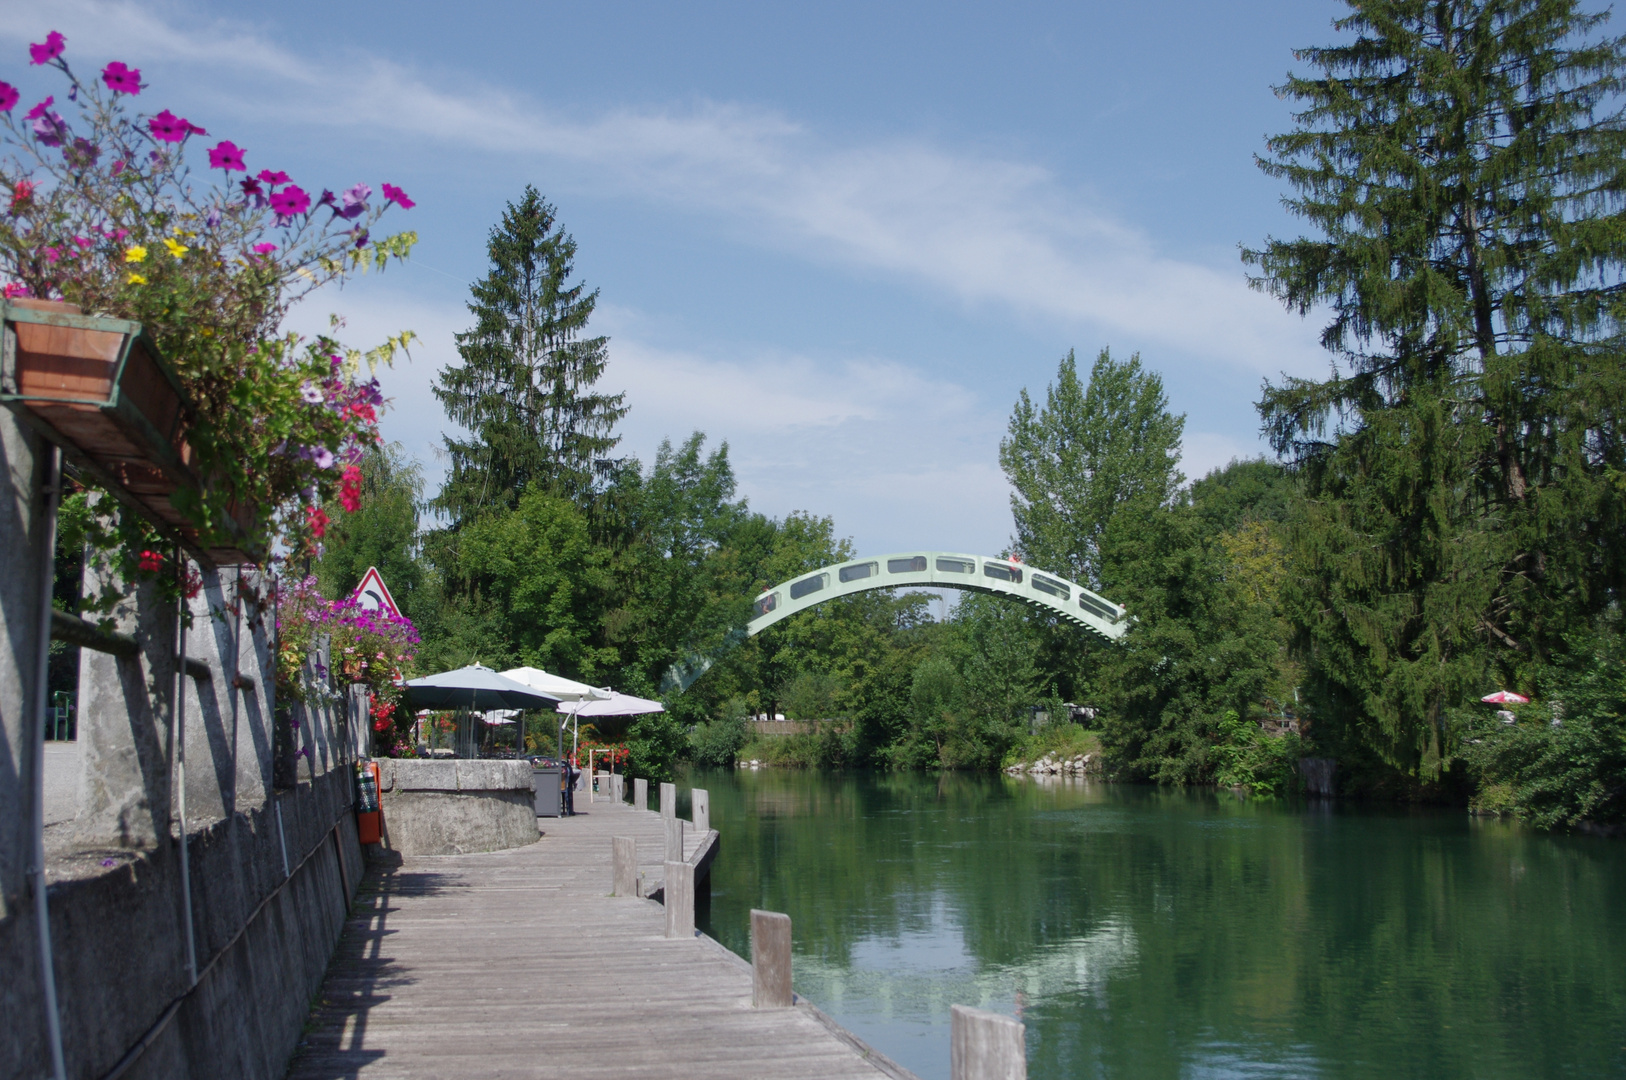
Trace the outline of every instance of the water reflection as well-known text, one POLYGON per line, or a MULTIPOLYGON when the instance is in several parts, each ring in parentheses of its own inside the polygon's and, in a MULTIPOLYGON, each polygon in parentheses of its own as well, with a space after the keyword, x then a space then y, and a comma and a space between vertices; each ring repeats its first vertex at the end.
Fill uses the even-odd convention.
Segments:
POLYGON ((957 1002, 1023 1015, 1029 1031, 1030 1076, 1044 1077, 1489 1077, 1626 1075, 1626 844, 1585 838, 1550 838, 1445 812, 1393 813, 1240 801, 1227 794, 961 776, 832 776, 765 771, 703 775, 724 849, 715 868, 709 932, 746 955, 750 907, 786 911, 795 921, 795 987, 882 1051, 929 1079, 948 1076, 948 1007, 957 1002))

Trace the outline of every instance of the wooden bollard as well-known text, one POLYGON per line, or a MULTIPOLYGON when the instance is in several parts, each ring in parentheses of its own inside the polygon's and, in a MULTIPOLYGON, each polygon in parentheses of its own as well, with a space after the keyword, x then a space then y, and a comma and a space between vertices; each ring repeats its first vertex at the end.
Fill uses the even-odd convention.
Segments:
POLYGON ((751 914, 751 957, 753 973, 753 1006, 760 1008, 785 1008, 793 1005, 792 978, 792 947, 791 918, 785 914, 752 909, 751 914))
POLYGON ((616 836, 612 838, 613 862, 613 881, 612 896, 638 896, 637 857, 636 838, 626 836, 616 836))
POLYGON ((667 938, 693 938, 695 929, 694 906, 694 884, 693 867, 685 861, 667 861, 664 865, 664 879, 663 900, 665 909, 667 938))
POLYGON ((691 817, 695 829, 702 837, 709 829, 709 793, 704 789, 692 789, 691 796, 691 817))
POLYGON ((666 861, 685 861, 684 846, 684 832, 685 820, 674 817, 664 817, 663 822, 665 830, 665 852, 664 857, 666 861))
POLYGON ((660 798, 660 812, 664 818, 672 818, 676 816, 676 793, 675 784, 662 782, 659 790, 660 798))
POLYGON ((648 781, 644 778, 634 778, 634 808, 638 810, 647 810, 648 794, 648 781))
POLYGON ((1026 1080, 1025 1025, 1010 1017, 957 1004, 951 1006, 951 1080, 1026 1080))

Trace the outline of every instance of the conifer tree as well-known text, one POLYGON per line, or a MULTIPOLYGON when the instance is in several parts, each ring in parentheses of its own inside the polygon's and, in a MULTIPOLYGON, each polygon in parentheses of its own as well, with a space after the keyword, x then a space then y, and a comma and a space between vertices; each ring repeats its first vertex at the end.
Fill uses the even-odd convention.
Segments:
POLYGON ((1626 134, 1620 115, 1621 41, 1591 39, 1606 16, 1582 13, 1573 0, 1350 0, 1351 13, 1334 25, 1353 40, 1296 54, 1318 73, 1291 77, 1277 92, 1302 104, 1293 131, 1270 140, 1260 168, 1296 190, 1284 204, 1319 232, 1243 252, 1256 284, 1301 313, 1331 311, 1321 341, 1336 357, 1330 378, 1267 385, 1260 408, 1276 450, 1302 464, 1309 497, 1294 533, 1297 645, 1312 667, 1322 741, 1374 748, 1393 766, 1431 777, 1451 761, 1451 707, 1504 679, 1525 686, 1567 629, 1617 598, 1622 579, 1620 410, 1626 399, 1620 343, 1626 246, 1626 134))
POLYGON ((594 392, 607 360, 607 338, 583 336, 599 294, 571 281, 576 243, 556 222, 556 211, 529 185, 519 203, 509 203, 500 224, 492 229, 488 244, 491 270, 471 288, 475 326, 456 337, 461 363, 443 370, 434 391, 451 419, 469 432, 469 438, 445 437, 450 469, 436 504, 459 524, 490 508, 515 507, 524 491, 538 487, 582 502, 591 491, 595 464, 619 442, 613 427, 626 412, 623 396, 594 392))

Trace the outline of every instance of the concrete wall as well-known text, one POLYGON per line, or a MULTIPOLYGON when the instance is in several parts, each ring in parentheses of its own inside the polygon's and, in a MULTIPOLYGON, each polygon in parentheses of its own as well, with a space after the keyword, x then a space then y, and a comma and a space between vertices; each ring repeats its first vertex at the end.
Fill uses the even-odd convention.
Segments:
MULTIPOLYGON (((124 1077, 280 1079, 297 1042, 365 865, 351 810, 354 741, 338 694, 276 720, 271 649, 274 621, 263 578, 232 569, 206 572, 185 637, 186 655, 206 667, 207 677, 187 677, 183 716, 175 715, 178 613, 150 588, 127 589, 114 621, 142 645, 138 656, 123 658, 85 651, 81 663, 78 814, 46 833, 53 959, 68 1076, 100 1079, 124 1062, 124 1077), (189 981, 184 925, 189 897, 198 980, 189 981), (182 889, 180 811, 184 789, 190 891, 182 889)), ((37 637, 36 585, 37 445, 0 409, 0 452, 10 484, 0 491, 0 550, 6 553, 6 573, 0 575, 0 1017, 0 1077, 49 1076, 34 910, 23 891, 29 836, 26 715, 37 637)), ((91 566, 86 586, 99 587, 109 571, 91 566)))
POLYGON ((532 768, 527 761, 442 760, 381 760, 382 846, 405 855, 442 855, 501 850, 535 842, 539 836, 534 811, 532 768))
MULTIPOLYGON (((0 465, 6 485, 0 488, 0 555, 4 560, 4 571, 0 573, 0 920, 10 919, 27 900, 27 856, 30 849, 31 808, 27 799, 33 766, 27 737, 35 685, 39 623, 38 600, 43 541, 37 530, 43 502, 40 492, 44 471, 40 440, 0 409, 0 465)), ((0 1012, 14 1017, 12 991, 0 984, 0 1012)))

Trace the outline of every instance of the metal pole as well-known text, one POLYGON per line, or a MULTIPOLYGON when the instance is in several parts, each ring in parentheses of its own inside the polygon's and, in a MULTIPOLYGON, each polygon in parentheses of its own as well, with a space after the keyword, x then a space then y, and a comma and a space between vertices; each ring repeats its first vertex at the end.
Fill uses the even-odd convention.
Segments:
POLYGON ((56 527, 61 488, 61 449, 53 444, 48 453, 41 555, 37 653, 34 693, 33 730, 31 734, 33 839, 32 864, 29 868, 34 899, 41 969, 41 982, 49 1050, 55 1080, 66 1080, 66 1074, 56 988, 45 869, 43 785, 45 726, 52 600, 55 572, 56 527))
POLYGON ((186 636, 189 607, 185 591, 185 562, 181 548, 177 545, 174 550, 181 595, 177 602, 178 649, 175 690, 171 712, 172 717, 171 734, 175 752, 180 840, 180 861, 187 982, 189 988, 197 983, 197 971, 191 890, 186 808, 185 743, 186 636))

